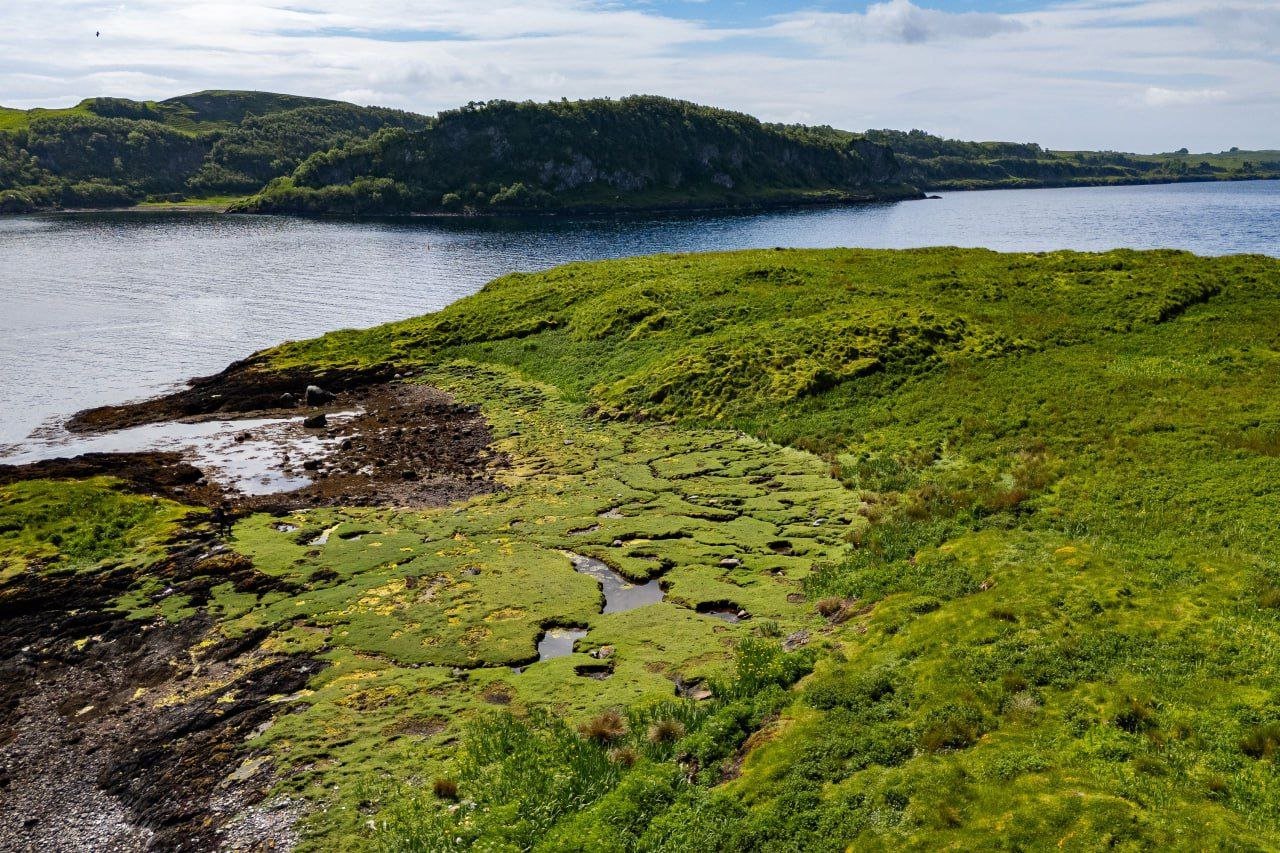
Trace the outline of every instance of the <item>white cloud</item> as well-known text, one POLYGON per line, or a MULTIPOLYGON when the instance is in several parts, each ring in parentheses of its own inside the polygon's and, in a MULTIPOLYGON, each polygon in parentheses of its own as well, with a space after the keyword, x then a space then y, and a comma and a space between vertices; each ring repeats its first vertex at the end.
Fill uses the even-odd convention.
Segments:
POLYGON ((870 42, 894 42, 911 45, 942 40, 983 38, 1024 30, 1026 25, 1013 17, 991 13, 968 12, 954 13, 917 6, 909 0, 888 0, 870 5, 864 12, 838 13, 807 11, 783 16, 773 30, 776 34, 813 41, 831 46, 870 42))
POLYGON ((1275 0, 1065 0, 1035 11, 1004 15, 947 12, 944 0, 884 0, 856 13, 790 12, 728 29, 664 14, 655 5, 603 0, 217 0, 0 0, 0 103, 13 106, 64 105, 95 94, 157 99, 203 88, 253 88, 348 99, 430 112, 489 97, 547 99, 656 93, 743 110, 770 120, 805 120, 850 128, 919 127, 961 138, 1035 140, 1055 147, 1166 150, 1183 145, 1206 149, 1280 146, 1280 7, 1275 0))
POLYGON ((1142 101, 1147 105, 1156 107, 1173 106, 1189 106, 1221 101, 1229 97, 1228 93, 1224 90, 1218 89, 1171 89, 1160 87, 1148 87, 1143 94, 1142 101))

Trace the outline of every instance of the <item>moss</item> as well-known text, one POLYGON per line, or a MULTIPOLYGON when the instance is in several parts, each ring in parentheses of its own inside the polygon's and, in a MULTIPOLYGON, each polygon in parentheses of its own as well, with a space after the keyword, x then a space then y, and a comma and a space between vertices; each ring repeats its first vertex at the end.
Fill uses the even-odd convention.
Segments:
POLYGON ((47 571, 87 571, 104 562, 114 560, 153 561, 163 555, 162 543, 177 531, 177 524, 190 510, 170 501, 129 494, 110 478, 93 478, 79 481, 35 480, 0 486, 0 582, 31 567, 47 571))

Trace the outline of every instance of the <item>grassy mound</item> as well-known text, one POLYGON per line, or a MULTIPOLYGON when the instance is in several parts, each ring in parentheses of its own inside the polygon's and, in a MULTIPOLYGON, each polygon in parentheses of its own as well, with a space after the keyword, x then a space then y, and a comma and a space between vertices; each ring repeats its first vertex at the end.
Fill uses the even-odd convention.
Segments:
MULTIPOLYGON (((741 735, 722 738, 704 765, 691 747, 656 762, 647 757, 592 796, 590 811, 550 822, 537 836, 554 850, 568 837, 624 839, 616 849, 745 849, 976 846, 1193 846, 1206 835, 1229 847, 1277 837, 1272 732, 1279 573, 1273 554, 1280 406, 1269 390, 1280 344, 1270 320, 1280 306, 1280 264, 1263 258, 1204 259, 1177 252, 1019 255, 940 249, 903 252, 764 252, 634 259, 507 277, 437 315, 281 347, 268 355, 278 363, 430 362, 456 357, 508 366, 550 384, 592 412, 697 424, 723 424, 821 453, 853 502, 848 552, 805 573, 800 588, 829 631, 814 674, 764 715, 743 710, 741 735)), ((460 776, 460 795, 481 804, 450 831, 474 840, 503 844, 511 816, 487 798, 485 775, 460 776)), ((393 807, 388 832, 393 848, 429 823, 416 800, 393 807)))

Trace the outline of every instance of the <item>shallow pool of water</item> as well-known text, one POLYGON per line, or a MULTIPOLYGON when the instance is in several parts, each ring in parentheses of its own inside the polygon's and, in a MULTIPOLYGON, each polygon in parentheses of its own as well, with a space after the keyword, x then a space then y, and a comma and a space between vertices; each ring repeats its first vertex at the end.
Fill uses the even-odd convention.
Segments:
MULTIPOLYGON (((87 453, 120 452, 176 451, 222 486, 250 496, 288 492, 310 485, 312 480, 298 471, 305 460, 321 458, 335 450, 342 438, 304 429, 301 416, 295 417, 211 421, 195 423, 173 422, 146 425, 104 433, 80 434, 56 433, 47 438, 0 451, 0 464, 26 464, 54 458, 75 456, 87 453)), ((354 411, 329 415, 329 423, 340 423, 357 415, 354 411)))
POLYGON ((629 580, 600 560, 585 555, 570 553, 569 557, 576 571, 589 575, 597 580, 604 595, 605 603, 601 612, 606 614, 611 613, 622 612, 662 601, 665 594, 656 578, 643 583, 636 583, 629 580))

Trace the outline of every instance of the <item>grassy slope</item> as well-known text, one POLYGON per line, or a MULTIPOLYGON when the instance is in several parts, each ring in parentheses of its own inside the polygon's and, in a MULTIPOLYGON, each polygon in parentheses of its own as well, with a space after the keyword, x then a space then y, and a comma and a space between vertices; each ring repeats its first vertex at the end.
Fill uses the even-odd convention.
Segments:
MULTIPOLYGON (((133 110, 127 117, 142 117, 188 133, 227 129, 238 124, 248 115, 263 115, 301 107, 331 105, 340 103, 324 99, 253 91, 207 90, 156 102, 121 101, 133 110)), ((0 106, 0 131, 24 130, 35 119, 68 116, 115 116, 109 105, 113 99, 89 98, 71 107, 20 109, 0 106)))
MULTIPOLYGON (((330 510, 241 522, 234 544, 262 570, 301 582, 300 592, 217 596, 223 632, 270 626, 272 648, 323 652, 331 662, 301 706, 249 746, 271 748, 291 787, 328 804, 310 819, 315 848, 442 849, 453 836, 493 849, 726 849, 1203 847, 1272 849, 1280 844, 1276 651, 1280 646, 1280 577, 1274 521, 1280 484, 1280 401, 1273 392, 1279 354, 1280 262, 1261 258, 1204 259, 1176 252, 1023 255, 944 249, 911 251, 775 251, 630 259, 506 277, 437 315, 280 347, 265 355, 274 365, 394 362, 424 366, 423 377, 481 405, 514 464, 505 492, 442 511, 330 510), (596 615, 596 593, 561 551, 599 555, 635 578, 668 566, 668 601, 624 614, 596 615), (574 623, 591 628, 576 654, 513 672, 544 625, 574 623), (707 703, 672 702, 671 677, 724 677, 707 703), (572 727, 609 707, 628 708, 622 732, 593 728, 602 746, 580 739, 572 727), (757 618, 734 626, 691 612, 694 604, 722 599, 744 604, 757 618), (474 804, 450 815, 429 791, 431 779, 448 775, 474 804), (614 645, 614 674, 601 682, 575 672, 600 645, 614 645), (779 638, 806 629, 814 658, 778 658, 779 638), (754 637, 731 674, 732 644, 754 637), (563 722, 519 716, 549 707, 563 722), (741 436, 736 430, 803 449, 797 452, 741 436), (497 707, 517 711, 517 718, 476 714, 497 707), (330 529, 324 546, 301 544, 330 529)), ((141 615, 182 616, 181 602, 152 605, 145 585, 121 604, 141 615)), ((18 550, 37 558, 50 540, 43 532, 18 550)))
POLYGON ((510 276, 438 315, 280 348, 270 355, 280 363, 432 360, 456 356, 509 365, 599 409, 727 425, 822 453, 852 490, 870 527, 850 535, 861 547, 805 584, 811 599, 837 595, 875 606, 837 633, 847 664, 828 658, 727 789, 727 802, 751 804, 726 844, 833 843, 991 844, 1006 833, 1036 847, 1053 840, 1082 849, 1109 842, 1193 844, 1205 830, 1238 843, 1280 837, 1272 747, 1280 575, 1273 520, 1280 470, 1280 405, 1269 388, 1280 354, 1273 321, 1280 299, 1280 265, 1261 258, 1202 259, 1179 253, 1004 255, 981 251, 757 252, 574 265, 535 276, 510 276), (874 667, 892 688, 871 690, 860 679, 874 667))

